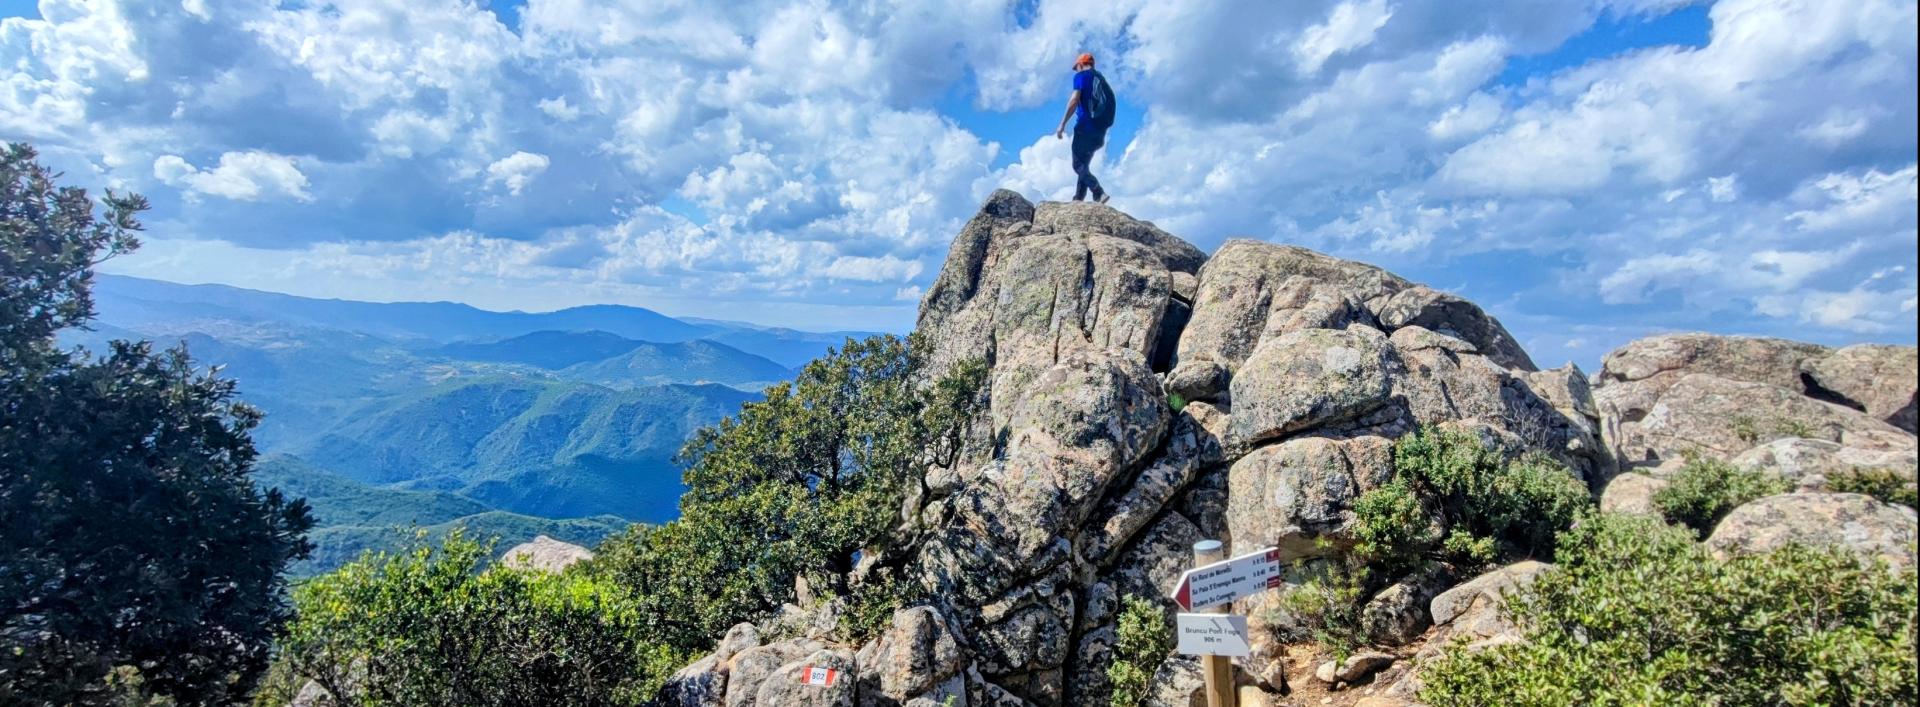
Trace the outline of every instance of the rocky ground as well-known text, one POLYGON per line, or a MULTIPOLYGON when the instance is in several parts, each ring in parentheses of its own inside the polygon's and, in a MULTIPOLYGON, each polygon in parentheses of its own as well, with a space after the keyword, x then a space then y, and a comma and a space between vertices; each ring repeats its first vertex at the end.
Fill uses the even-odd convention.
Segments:
MULTIPOLYGON (((1274 544, 1305 569, 1352 547, 1353 499, 1391 479, 1391 442, 1422 424, 1457 427, 1510 454, 1543 453, 1562 462, 1615 510, 1642 510, 1684 453, 1714 455, 1795 478, 1797 490, 1737 509, 1707 541, 1728 551, 1764 549, 1788 540, 1835 543, 1910 564, 1915 514, 1859 495, 1825 493, 1824 474, 1856 464, 1915 469, 1915 349, 1858 345, 1837 350, 1783 341, 1699 335, 1657 336, 1616 350, 1592 379, 1572 365, 1541 371, 1500 323, 1472 303, 1367 265, 1275 243, 1231 240, 1210 258, 1186 242, 1104 205, 1030 202, 1001 190, 962 231, 922 306, 918 327, 938 367, 980 355, 992 365, 990 407, 960 464, 932 470, 889 543, 864 553, 862 572, 894 567, 928 590, 933 604, 899 611, 881 636, 861 646, 834 643, 837 604, 797 607, 761 625, 736 625, 709 655, 681 670, 667 692, 675 705, 1102 705, 1122 596, 1163 597, 1189 563, 1192 542, 1218 537, 1240 552, 1274 544), (789 679, 807 665, 835 667, 844 677, 826 688, 789 679)), ((1407 705, 1417 684, 1417 665, 1447 641, 1517 641, 1496 607, 1500 595, 1548 568, 1534 561, 1459 579, 1436 567, 1402 576, 1367 602, 1373 650, 1332 666, 1309 646, 1280 644, 1266 625, 1271 592, 1233 608, 1252 619, 1256 653, 1236 664, 1245 704, 1407 705)), ((1188 705, 1200 683, 1194 661, 1175 658, 1155 678, 1152 705, 1188 705)))

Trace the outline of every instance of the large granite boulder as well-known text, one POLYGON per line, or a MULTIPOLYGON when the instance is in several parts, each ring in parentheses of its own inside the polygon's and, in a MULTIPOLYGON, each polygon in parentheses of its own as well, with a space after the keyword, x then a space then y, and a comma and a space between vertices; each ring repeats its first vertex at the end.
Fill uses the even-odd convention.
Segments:
POLYGON ((1911 433, 1916 431, 1916 380, 1920 378, 1920 366, 1915 347, 1872 344, 1859 344, 1842 348, 1824 357, 1802 361, 1802 382, 1812 395, 1861 410, 1872 416, 1911 433))
POLYGON ((1377 311, 1381 325, 1394 330, 1409 326, 1418 326, 1468 343, 1474 350, 1503 367, 1528 371, 1536 370, 1535 365, 1519 344, 1501 324, 1473 303, 1450 293, 1441 292, 1422 285, 1416 285, 1394 294, 1377 311))
POLYGON ((1654 502, 1654 496, 1661 490, 1671 485, 1671 481, 1648 473, 1631 472, 1618 475, 1607 484, 1598 503, 1601 512, 1616 513, 1625 513, 1660 516, 1661 512, 1654 502))
POLYGON ((1250 549, 1274 545, 1288 558, 1317 557, 1352 545, 1353 500, 1392 478, 1391 441, 1383 437, 1364 436, 1347 439, 1302 437, 1259 448, 1232 464, 1229 476, 1227 523, 1237 548, 1250 549))
POLYGON ((995 192, 955 240, 941 273, 923 300, 917 330, 929 345, 929 370, 940 371, 960 360, 981 356, 994 365, 1006 360, 1048 365, 1075 349, 1126 349, 1154 361, 1158 346, 1169 308, 1174 306, 1174 273, 1192 274, 1205 257, 1198 249, 1151 226, 1103 205, 1042 204, 1038 209, 1018 195, 1004 190, 995 192))
POLYGON ((1701 452, 1728 458, 1756 444, 1788 437, 1823 439, 1872 450, 1913 449, 1914 347, 1860 345, 1835 351, 1822 346, 1784 340, 1691 333, 1658 336, 1634 341, 1607 355, 1592 393, 1601 413, 1606 440, 1618 462, 1627 465, 1655 465, 1686 452, 1701 452))
POLYGON ((1232 380, 1233 411, 1230 443, 1235 446, 1253 445, 1307 429, 1349 421, 1388 404, 1389 370, 1396 365, 1387 337, 1369 327, 1357 326, 1346 329, 1307 329, 1260 342, 1232 380))
POLYGON ((822 648, 781 666, 760 683, 753 702, 754 707, 856 707, 858 674, 855 658, 849 651, 822 648), (825 680, 811 682, 806 677, 816 669, 827 671, 825 680))
POLYGON ((1767 442, 1734 456, 1730 461, 1734 466, 1746 470, 1765 471, 1791 481, 1798 487, 1808 489, 1823 489, 1831 477, 1867 469, 1888 470, 1912 480, 1920 457, 1913 448, 1887 450, 1850 447, 1826 440, 1791 437, 1767 442))
POLYGON ((1920 531, 1914 509, 1882 502, 1868 496, 1848 493, 1790 493, 1761 498, 1738 507, 1720 521, 1706 543, 1718 552, 1767 552, 1790 544, 1839 547, 1869 559, 1882 559, 1900 568, 1913 566, 1916 533, 1920 531))
POLYGON ((1870 450, 1913 449, 1915 436, 1861 412, 1768 384, 1738 381, 1705 374, 1687 374, 1674 381, 1640 420, 1625 426, 1616 443, 1626 459, 1645 461, 1666 459, 1694 452, 1721 458, 1733 457, 1758 443, 1785 437, 1820 439, 1870 450))

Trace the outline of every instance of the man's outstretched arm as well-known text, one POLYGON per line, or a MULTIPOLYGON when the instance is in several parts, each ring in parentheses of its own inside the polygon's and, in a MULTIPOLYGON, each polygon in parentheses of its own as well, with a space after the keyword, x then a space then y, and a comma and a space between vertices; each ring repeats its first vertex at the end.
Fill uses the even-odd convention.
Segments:
POLYGON ((1073 91, 1067 104, 1065 112, 1056 131, 1056 139, 1064 139, 1064 133, 1068 120, 1074 115, 1077 105, 1080 100, 1080 90, 1073 91))

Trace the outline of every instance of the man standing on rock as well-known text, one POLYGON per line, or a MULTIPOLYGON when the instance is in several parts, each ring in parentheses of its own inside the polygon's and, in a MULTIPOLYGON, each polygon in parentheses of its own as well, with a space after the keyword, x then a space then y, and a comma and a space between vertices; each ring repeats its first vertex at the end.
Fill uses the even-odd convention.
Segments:
POLYGON ((1110 198, 1090 171, 1090 162, 1094 153, 1104 146, 1107 132, 1114 121, 1115 103, 1113 92, 1103 76, 1094 68, 1095 60, 1091 53, 1082 53, 1074 63, 1073 91, 1056 132, 1056 139, 1064 138, 1068 119, 1077 115, 1071 148, 1073 169, 1078 177, 1074 201, 1084 200, 1090 191, 1095 202, 1104 203, 1110 198))

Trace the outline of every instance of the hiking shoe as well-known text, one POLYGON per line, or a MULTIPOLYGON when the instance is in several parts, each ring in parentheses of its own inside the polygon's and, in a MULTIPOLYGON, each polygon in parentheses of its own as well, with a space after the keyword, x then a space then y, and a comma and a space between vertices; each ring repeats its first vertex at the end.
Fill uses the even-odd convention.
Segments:
POLYGON ((1110 194, 1103 193, 1097 196, 1095 200, 1097 203, 1104 204, 1108 202, 1110 198, 1110 194))

